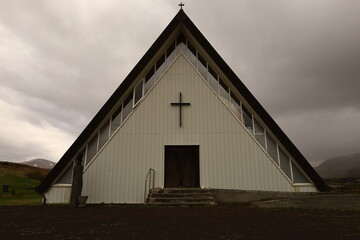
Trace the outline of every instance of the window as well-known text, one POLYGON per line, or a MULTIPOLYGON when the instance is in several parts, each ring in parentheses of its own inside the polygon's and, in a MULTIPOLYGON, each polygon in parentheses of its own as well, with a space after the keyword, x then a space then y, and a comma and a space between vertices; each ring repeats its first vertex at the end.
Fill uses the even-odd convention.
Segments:
POLYGON ((208 69, 208 70, 210 74, 208 76, 209 84, 213 89, 214 91, 218 93, 218 87, 217 74, 210 66, 209 64, 208 69))
POLYGON ((290 164, 290 160, 289 158, 281 148, 279 148, 280 165, 280 166, 283 171, 288 177, 290 180, 291 178, 291 173, 290 164))
POLYGON ((270 156, 277 164, 278 166, 279 164, 278 159, 277 144, 269 134, 266 134, 267 150, 267 151, 270 156))
POLYGON ((175 56, 179 56, 177 55, 181 53, 179 52, 183 52, 184 54, 186 47, 186 37, 185 39, 184 35, 180 34, 177 39, 176 42, 175 56))
POLYGON ((142 97, 143 87, 143 81, 139 82, 141 83, 138 83, 134 90, 134 107, 142 97))
POLYGON ((88 145, 87 151, 86 164, 87 165, 93 158, 96 154, 97 152, 97 148, 98 134, 96 134, 91 140, 88 145))
POLYGON ((106 143, 109 138, 109 129, 110 125, 109 122, 110 121, 106 122, 102 128, 101 127, 99 138, 99 149, 106 143))
POLYGON ((240 100, 231 92, 230 91, 231 101, 231 106, 230 104, 231 109, 235 115, 236 115, 239 120, 241 120, 241 109, 240 100))
POLYGON ((225 84, 221 78, 219 78, 219 94, 222 99, 227 103, 229 102, 229 89, 226 84, 225 84))
POLYGON ((151 88, 154 83, 154 67, 152 67, 146 75, 145 78, 145 93, 147 93, 150 88, 151 88))
POLYGON ((294 163, 292 163, 293 177, 293 182, 296 183, 310 183, 310 182, 304 174, 299 169, 294 163))
POLYGON ((192 43, 188 42, 188 48, 186 52, 186 55, 190 62, 196 67, 197 67, 197 63, 196 50, 191 44, 192 43))
POLYGON ((265 146, 265 134, 264 129, 256 119, 254 117, 254 126, 255 134, 255 138, 265 150, 266 147, 265 146))
POLYGON ((156 71, 158 71, 158 70, 162 65, 165 61, 165 54, 163 54, 159 59, 156 64, 156 71))
POLYGON ((159 79, 159 78, 165 70, 166 68, 166 64, 164 64, 165 60, 165 54, 163 54, 159 59, 156 64, 156 78, 159 79))
POLYGON ((182 34, 180 34, 177 39, 177 44, 178 46, 181 42, 182 43, 186 44, 186 39, 184 35, 182 34))
POLYGON ((169 57, 174 50, 175 48, 175 42, 173 42, 166 51, 166 53, 167 59, 169 57))
POLYGON ((168 66, 172 63, 175 58, 175 52, 174 54, 175 46, 175 42, 173 42, 166 51, 166 60, 167 64, 166 65, 168 66))
POLYGON ((195 57, 196 55, 196 50, 188 40, 188 48, 192 53, 195 57))
POLYGON ((119 107, 112 116, 111 127, 111 136, 115 131, 119 126, 120 126, 122 121, 121 122, 122 118, 122 105, 119 106, 119 107))
POLYGON ((132 110, 132 92, 124 102, 123 105, 124 106, 123 109, 123 119, 122 117, 123 121, 124 121, 131 112, 132 110))
POLYGON ((205 79, 207 79, 207 64, 203 57, 198 53, 198 58, 199 62, 198 66, 198 70, 200 73, 204 78, 205 79))
POLYGON ((253 127, 252 120, 252 116, 249 110, 247 110, 247 109, 243 104, 242 106, 242 111, 244 123, 245 127, 253 134, 253 127))

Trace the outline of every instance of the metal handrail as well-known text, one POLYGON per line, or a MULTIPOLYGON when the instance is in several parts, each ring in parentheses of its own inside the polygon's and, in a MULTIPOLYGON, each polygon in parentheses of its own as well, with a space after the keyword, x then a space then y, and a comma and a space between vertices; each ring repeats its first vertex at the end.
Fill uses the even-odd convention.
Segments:
POLYGON ((151 168, 149 168, 149 169, 146 176, 145 181, 144 198, 144 204, 146 203, 146 199, 147 191, 148 190, 150 191, 153 187, 154 189, 155 183, 154 185, 155 181, 155 170, 151 168), (152 188, 151 186, 152 184, 152 188))

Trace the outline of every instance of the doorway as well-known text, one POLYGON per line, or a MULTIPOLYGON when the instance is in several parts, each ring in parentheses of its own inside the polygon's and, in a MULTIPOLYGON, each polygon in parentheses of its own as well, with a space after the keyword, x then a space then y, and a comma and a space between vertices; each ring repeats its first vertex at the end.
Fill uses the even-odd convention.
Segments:
POLYGON ((193 188, 200 187, 199 174, 199 146, 165 146, 165 184, 164 184, 166 188, 175 188, 180 187, 193 188))

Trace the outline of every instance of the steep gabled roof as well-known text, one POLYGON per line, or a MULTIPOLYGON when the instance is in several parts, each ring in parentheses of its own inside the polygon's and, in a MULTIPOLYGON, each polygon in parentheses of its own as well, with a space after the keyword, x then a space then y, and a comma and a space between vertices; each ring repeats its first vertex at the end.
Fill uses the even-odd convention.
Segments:
POLYGON ((41 194, 47 191, 58 176, 75 156, 84 144, 106 116, 113 108, 118 101, 125 93, 143 70, 175 30, 181 25, 185 27, 201 46, 208 56, 212 59, 250 105, 257 114, 291 155, 298 164, 311 179, 320 191, 326 191, 330 189, 323 180, 312 167, 305 158, 256 99, 206 39, 182 9, 181 9, 161 34, 120 85, 87 126, 50 172, 44 180, 35 190, 41 194))

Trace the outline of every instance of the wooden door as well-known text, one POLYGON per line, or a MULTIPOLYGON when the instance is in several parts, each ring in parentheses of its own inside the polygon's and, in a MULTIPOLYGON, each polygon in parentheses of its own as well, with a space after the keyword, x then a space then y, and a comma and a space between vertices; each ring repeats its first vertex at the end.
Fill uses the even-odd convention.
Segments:
POLYGON ((199 178, 199 146, 165 146, 165 187, 188 187, 186 188, 195 187, 200 187, 199 178))

